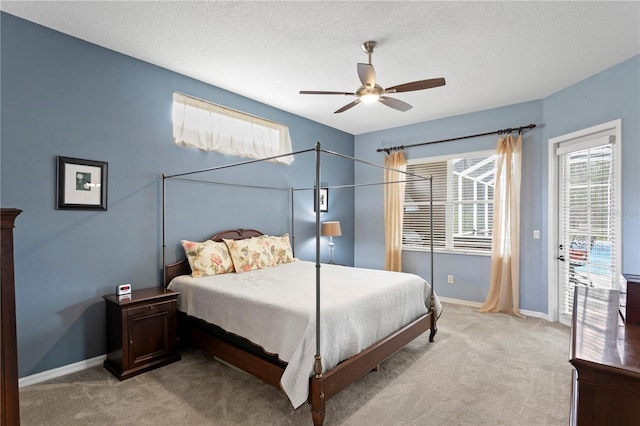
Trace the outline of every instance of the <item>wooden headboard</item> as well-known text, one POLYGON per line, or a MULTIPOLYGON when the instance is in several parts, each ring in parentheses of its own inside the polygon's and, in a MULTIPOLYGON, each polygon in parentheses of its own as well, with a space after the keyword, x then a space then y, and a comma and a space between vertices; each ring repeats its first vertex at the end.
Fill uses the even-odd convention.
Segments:
MULTIPOLYGON (((220 242, 224 239, 239 240, 264 235, 261 232, 253 229, 235 229, 233 230, 228 230, 217 233, 208 239, 210 240, 220 242)), ((165 278, 164 287, 168 286, 172 279, 180 275, 186 275, 191 274, 191 268, 186 258, 182 260, 165 266, 165 278)))

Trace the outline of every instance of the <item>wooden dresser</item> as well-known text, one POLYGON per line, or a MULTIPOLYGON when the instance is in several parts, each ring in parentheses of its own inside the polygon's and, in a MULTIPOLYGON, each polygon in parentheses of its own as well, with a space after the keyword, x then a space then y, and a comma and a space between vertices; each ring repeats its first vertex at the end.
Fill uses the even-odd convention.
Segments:
POLYGON ((1 208, 1 230, 0 239, 1 245, 0 262, 1 266, 0 273, 0 332, 0 426, 20 425, 19 412, 18 371, 17 352, 16 323, 13 244, 13 230, 16 217, 20 214, 22 210, 1 208))
POLYGON ((580 426, 599 425, 637 425, 640 418, 640 326, 627 324, 622 321, 619 309, 620 295, 618 291, 589 288, 578 286, 575 291, 571 332, 570 361, 574 367, 571 424, 580 426))

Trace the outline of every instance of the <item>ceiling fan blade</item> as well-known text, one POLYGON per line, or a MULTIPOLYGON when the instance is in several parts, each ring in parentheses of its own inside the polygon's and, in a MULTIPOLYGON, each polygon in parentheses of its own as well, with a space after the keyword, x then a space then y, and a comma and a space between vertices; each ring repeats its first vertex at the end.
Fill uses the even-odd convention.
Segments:
POLYGON ((397 110, 404 112, 405 112, 412 108, 412 105, 409 104, 403 101, 397 99, 391 98, 384 96, 379 97, 379 101, 385 105, 397 110))
POLYGON ((355 93, 353 92, 345 92, 325 91, 306 91, 302 90, 298 93, 302 94, 306 94, 327 95, 355 95, 355 93))
POLYGON ((390 87, 384 90, 389 93, 395 93, 413 91, 427 89, 446 85, 444 78, 433 78, 435 79, 430 79, 411 82, 390 87))
POLYGON ((335 111, 334 113, 341 113, 353 107, 361 102, 360 99, 357 99, 352 102, 335 111))
POLYGON ((359 78, 362 84, 370 87, 374 87, 376 83, 376 77, 374 68, 371 64, 357 63, 357 69, 359 78))

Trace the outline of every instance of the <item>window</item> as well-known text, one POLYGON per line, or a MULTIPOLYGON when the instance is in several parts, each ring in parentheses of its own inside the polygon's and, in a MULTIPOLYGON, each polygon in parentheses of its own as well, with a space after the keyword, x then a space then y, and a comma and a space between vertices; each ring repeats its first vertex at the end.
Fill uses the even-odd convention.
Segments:
MULTIPOLYGON (((291 153, 291 142, 287 126, 218 105, 183 94, 174 91, 173 98, 173 141, 177 144, 205 150, 257 159, 261 159, 291 153)), ((271 160, 278 162, 289 164, 293 161, 293 156, 284 156, 271 160)))
MULTIPOLYGON (((495 160, 494 151, 469 154, 464 157, 441 159, 422 159, 408 162, 406 171, 424 176, 433 176, 433 219, 434 249, 468 252, 490 252, 493 220, 493 198, 495 178, 495 160)), ((429 181, 414 181, 406 184, 403 226, 403 249, 430 249, 430 224, 429 181)))

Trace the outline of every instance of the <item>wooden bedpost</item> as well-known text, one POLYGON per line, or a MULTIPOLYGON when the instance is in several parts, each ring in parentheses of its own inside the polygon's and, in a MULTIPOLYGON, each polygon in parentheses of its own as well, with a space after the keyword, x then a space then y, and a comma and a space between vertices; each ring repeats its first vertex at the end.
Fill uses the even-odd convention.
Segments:
POLYGON ((437 332, 437 318, 438 316, 436 311, 434 294, 433 290, 433 286, 432 289, 430 298, 431 320, 431 325, 429 339, 430 342, 434 342, 434 339, 437 332))
POLYGON ((324 381, 322 377, 310 377, 310 394, 311 412, 314 426, 322 426, 325 418, 325 403, 326 403, 324 387, 324 381))
POLYGON ((432 325, 430 330, 429 341, 430 342, 434 342, 434 339, 437 332, 437 328, 436 323, 435 314, 434 312, 432 319, 432 325))

